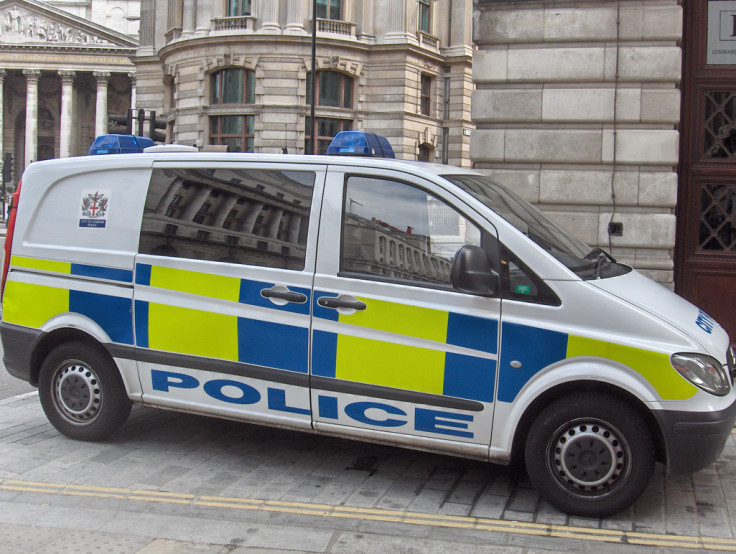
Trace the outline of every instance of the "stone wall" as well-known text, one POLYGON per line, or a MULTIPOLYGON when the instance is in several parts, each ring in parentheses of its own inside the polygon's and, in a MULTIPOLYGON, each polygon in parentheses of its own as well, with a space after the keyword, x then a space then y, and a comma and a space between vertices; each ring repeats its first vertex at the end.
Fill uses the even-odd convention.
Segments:
POLYGON ((658 0, 507 2, 476 0, 473 36, 478 48, 473 58, 473 80, 477 87, 472 97, 472 117, 477 129, 471 136, 470 155, 476 168, 506 184, 540 207, 591 246, 609 248, 615 257, 672 288, 679 137, 682 9, 677 0, 658 0), (610 236, 608 230, 610 221, 623 223, 623 236, 610 236))

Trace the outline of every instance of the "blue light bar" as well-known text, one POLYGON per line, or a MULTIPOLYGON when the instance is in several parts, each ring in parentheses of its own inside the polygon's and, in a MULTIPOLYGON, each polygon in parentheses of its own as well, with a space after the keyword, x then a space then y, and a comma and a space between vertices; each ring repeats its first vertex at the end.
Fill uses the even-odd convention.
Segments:
POLYGON ((391 158, 395 158, 394 151, 386 138, 380 135, 374 133, 361 131, 340 131, 333 139, 326 152, 331 155, 346 155, 376 157, 391 158))
POLYGON ((139 153, 149 146, 154 146, 153 140, 147 137, 129 135, 111 134, 97 136, 88 151, 88 155, 118 154, 123 153, 139 153))

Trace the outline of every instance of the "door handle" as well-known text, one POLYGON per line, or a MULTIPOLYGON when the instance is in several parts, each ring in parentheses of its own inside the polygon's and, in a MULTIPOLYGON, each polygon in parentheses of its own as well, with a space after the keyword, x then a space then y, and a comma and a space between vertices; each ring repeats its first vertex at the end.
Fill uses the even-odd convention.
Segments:
POLYGON ((260 293, 262 297, 270 299, 282 300, 291 303, 305 303, 307 300, 307 296, 302 293, 291 291, 284 287, 274 287, 270 289, 262 289, 260 293))
POLYGON ((320 297, 317 302, 319 306, 327 308, 337 309, 342 308, 356 310, 360 311, 365 310, 367 306, 364 302, 357 300, 351 297, 320 297))

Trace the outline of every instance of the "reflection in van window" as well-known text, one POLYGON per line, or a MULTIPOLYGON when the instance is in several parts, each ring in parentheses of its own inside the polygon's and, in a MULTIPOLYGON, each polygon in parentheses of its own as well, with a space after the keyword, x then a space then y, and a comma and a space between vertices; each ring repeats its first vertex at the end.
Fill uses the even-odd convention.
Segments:
POLYGON ((442 201, 427 193, 405 183, 379 178, 353 176, 348 179, 344 203, 341 258, 341 271, 366 274, 404 280, 450 285, 450 268, 456 251, 465 244, 480 245, 480 229, 442 201))
POLYGON ((302 270, 305 264, 307 233, 315 176, 314 172, 249 169, 216 168, 212 169, 154 169, 146 201, 139 246, 139 253, 297 270, 302 270))

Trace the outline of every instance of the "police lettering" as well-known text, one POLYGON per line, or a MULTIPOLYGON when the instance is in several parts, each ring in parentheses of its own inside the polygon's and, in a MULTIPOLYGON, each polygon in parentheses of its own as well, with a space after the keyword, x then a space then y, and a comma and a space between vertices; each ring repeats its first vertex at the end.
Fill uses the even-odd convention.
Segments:
POLYGON ((709 316, 701 310, 698 315, 696 321, 696 325, 709 334, 711 334, 714 327, 715 321, 709 316))
MULTIPOLYGON (((410 422, 409 414, 399 407, 379 401, 363 401, 349 402, 340 409, 340 397, 319 393, 316 407, 319 418, 338 420, 341 412, 350 419, 363 424, 380 428, 399 428, 409 424, 417 431, 473 439, 473 433, 467 429, 474 419, 472 415, 455 413, 416 407, 414 411, 414 422, 410 422)), ((151 381, 153 390, 167 393, 180 389, 200 389, 208 396, 218 401, 239 405, 255 405, 262 401, 264 395, 256 388, 243 382, 230 379, 212 379, 202 383, 191 375, 175 372, 151 369, 151 381)), ((283 412, 310 416, 312 411, 308 408, 303 408, 289 405, 286 397, 287 390, 269 386, 265 395, 266 409, 273 412, 283 412)))

